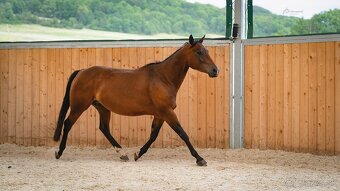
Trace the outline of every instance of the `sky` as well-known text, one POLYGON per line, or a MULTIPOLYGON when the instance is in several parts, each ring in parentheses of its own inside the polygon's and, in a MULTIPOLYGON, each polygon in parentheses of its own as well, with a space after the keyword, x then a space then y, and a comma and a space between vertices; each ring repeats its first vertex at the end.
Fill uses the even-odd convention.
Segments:
MULTIPOLYGON (((311 18, 314 14, 336 8, 340 9, 340 0, 253 0, 253 4, 260 6, 269 10, 273 13, 281 15, 285 15, 301 17, 307 19, 311 18)), ((225 7, 226 0, 185 0, 191 2, 197 2, 205 4, 212 4, 220 8, 225 7)))

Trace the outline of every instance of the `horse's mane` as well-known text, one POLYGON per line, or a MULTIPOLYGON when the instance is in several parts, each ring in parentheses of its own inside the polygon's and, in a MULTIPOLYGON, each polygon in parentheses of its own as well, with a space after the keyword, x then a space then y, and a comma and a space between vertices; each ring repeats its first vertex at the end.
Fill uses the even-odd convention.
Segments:
POLYGON ((187 42, 185 43, 173 53, 164 60, 162 61, 158 61, 150 63, 147 64, 141 67, 141 68, 145 68, 151 66, 159 64, 167 60, 173 56, 186 45, 189 43, 187 42))

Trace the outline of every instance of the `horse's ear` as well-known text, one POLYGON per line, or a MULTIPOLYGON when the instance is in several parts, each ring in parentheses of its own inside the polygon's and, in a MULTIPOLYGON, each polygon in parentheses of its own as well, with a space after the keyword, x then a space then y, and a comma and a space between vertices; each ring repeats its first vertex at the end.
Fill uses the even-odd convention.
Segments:
POLYGON ((205 36, 205 34, 199 41, 199 43, 203 43, 205 36))
POLYGON ((194 39, 192 35, 190 35, 189 38, 189 43, 192 45, 194 45, 194 39))

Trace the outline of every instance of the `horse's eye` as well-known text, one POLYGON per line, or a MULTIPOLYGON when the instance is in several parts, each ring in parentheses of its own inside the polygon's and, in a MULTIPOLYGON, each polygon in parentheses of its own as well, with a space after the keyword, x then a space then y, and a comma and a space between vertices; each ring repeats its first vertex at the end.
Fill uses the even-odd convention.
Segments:
POLYGON ((203 52, 201 51, 197 51, 196 53, 201 56, 203 55, 203 52))

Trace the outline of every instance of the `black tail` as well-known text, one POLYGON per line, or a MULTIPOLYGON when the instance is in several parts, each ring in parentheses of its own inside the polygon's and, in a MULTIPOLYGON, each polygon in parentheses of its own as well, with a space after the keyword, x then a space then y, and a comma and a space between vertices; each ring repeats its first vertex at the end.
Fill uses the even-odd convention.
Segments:
POLYGON ((69 98, 70 94, 70 90, 72 82, 80 70, 76 70, 78 71, 74 71, 69 78, 66 89, 65 94, 62 105, 60 111, 58 120, 57 124, 57 128, 55 130, 54 137, 54 141, 59 141, 62 129, 63 124, 68 110, 70 105, 69 98))

